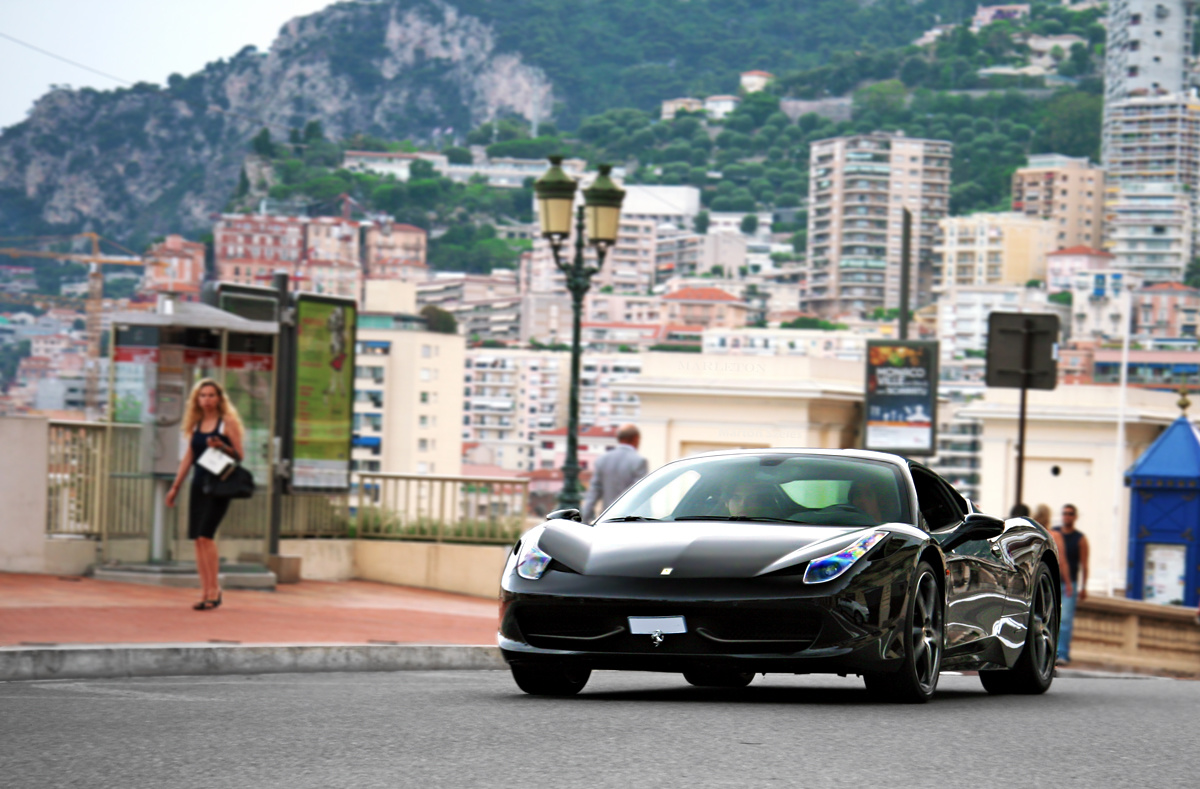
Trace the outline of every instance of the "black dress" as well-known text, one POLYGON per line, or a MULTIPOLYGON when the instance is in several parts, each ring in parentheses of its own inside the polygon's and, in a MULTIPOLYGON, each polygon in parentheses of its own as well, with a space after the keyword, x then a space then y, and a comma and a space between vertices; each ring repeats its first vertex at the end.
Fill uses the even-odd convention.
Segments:
POLYGON ((203 489, 205 481, 213 478, 212 474, 196 462, 208 447, 208 438, 215 436, 231 448, 227 439, 220 433, 224 420, 219 420, 213 432, 201 432, 199 423, 195 429, 191 438, 191 448, 193 459, 193 471, 189 505, 188 538, 194 540, 200 537, 213 539, 217 530, 229 507, 231 499, 206 496, 203 489))

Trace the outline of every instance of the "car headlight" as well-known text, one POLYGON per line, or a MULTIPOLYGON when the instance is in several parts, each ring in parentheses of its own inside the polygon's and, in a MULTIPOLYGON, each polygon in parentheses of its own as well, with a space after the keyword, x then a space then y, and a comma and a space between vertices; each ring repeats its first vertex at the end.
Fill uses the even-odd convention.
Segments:
POLYGON ((875 532, 856 541, 837 552, 826 556, 811 560, 802 578, 805 583, 821 583, 835 579, 844 573, 873 547, 885 538, 886 534, 882 532, 875 532))
POLYGON ((516 572, 522 578, 529 580, 537 580, 541 578, 552 559, 549 555, 539 549, 534 540, 529 543, 522 544, 516 566, 516 572))

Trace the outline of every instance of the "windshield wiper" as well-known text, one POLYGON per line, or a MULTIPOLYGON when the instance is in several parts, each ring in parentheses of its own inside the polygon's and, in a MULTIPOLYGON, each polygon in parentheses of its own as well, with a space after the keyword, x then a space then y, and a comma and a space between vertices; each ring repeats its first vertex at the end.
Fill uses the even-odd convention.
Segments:
POLYGON ((606 519, 600 522, 625 522, 648 521, 652 521, 656 522, 660 519, 634 515, 606 519))
POLYGON ((692 516, 679 516, 673 519, 677 522, 689 520, 704 521, 758 522, 783 523, 790 523, 806 525, 811 525, 810 522, 790 519, 761 516, 733 515, 694 515, 692 516))

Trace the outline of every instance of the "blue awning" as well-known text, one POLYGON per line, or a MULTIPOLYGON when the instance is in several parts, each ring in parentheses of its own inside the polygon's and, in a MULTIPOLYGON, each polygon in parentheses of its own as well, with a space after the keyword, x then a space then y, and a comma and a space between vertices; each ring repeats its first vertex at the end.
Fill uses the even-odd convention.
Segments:
POLYGON ((367 436, 353 435, 352 445, 356 447, 377 448, 381 446, 381 438, 377 436, 367 436))

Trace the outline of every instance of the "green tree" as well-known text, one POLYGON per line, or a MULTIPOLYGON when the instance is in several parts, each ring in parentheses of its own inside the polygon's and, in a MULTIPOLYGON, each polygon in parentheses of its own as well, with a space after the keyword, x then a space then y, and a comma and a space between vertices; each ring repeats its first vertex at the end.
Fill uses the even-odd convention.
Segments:
POLYGON ((863 113, 872 113, 885 122, 898 118, 904 111, 907 98, 907 90, 903 81, 893 79, 874 84, 855 92, 852 99, 855 118, 863 113))
POLYGON ((757 232, 759 221, 757 214, 746 214, 742 219, 740 225, 740 229, 743 234, 752 235, 757 232))
POLYGON ((443 152, 450 164, 472 164, 473 160, 472 154, 467 148, 453 146, 444 149, 443 152))
POLYGON ((1103 97, 1073 92, 1057 95, 1052 108, 1036 131, 1033 144, 1036 153, 1058 153, 1071 156, 1099 159, 1103 97))
POLYGON ((694 220, 694 231, 699 234, 707 234, 710 223, 710 215, 708 211, 700 211, 696 216, 694 220))
POLYGON ((450 334, 457 334, 457 321, 453 314, 434 305, 430 304, 420 309, 420 316, 426 320, 427 329, 432 332, 450 334))
POLYGON ((1184 284, 1194 288, 1200 288, 1200 257, 1191 260, 1187 267, 1184 278, 1184 284))

